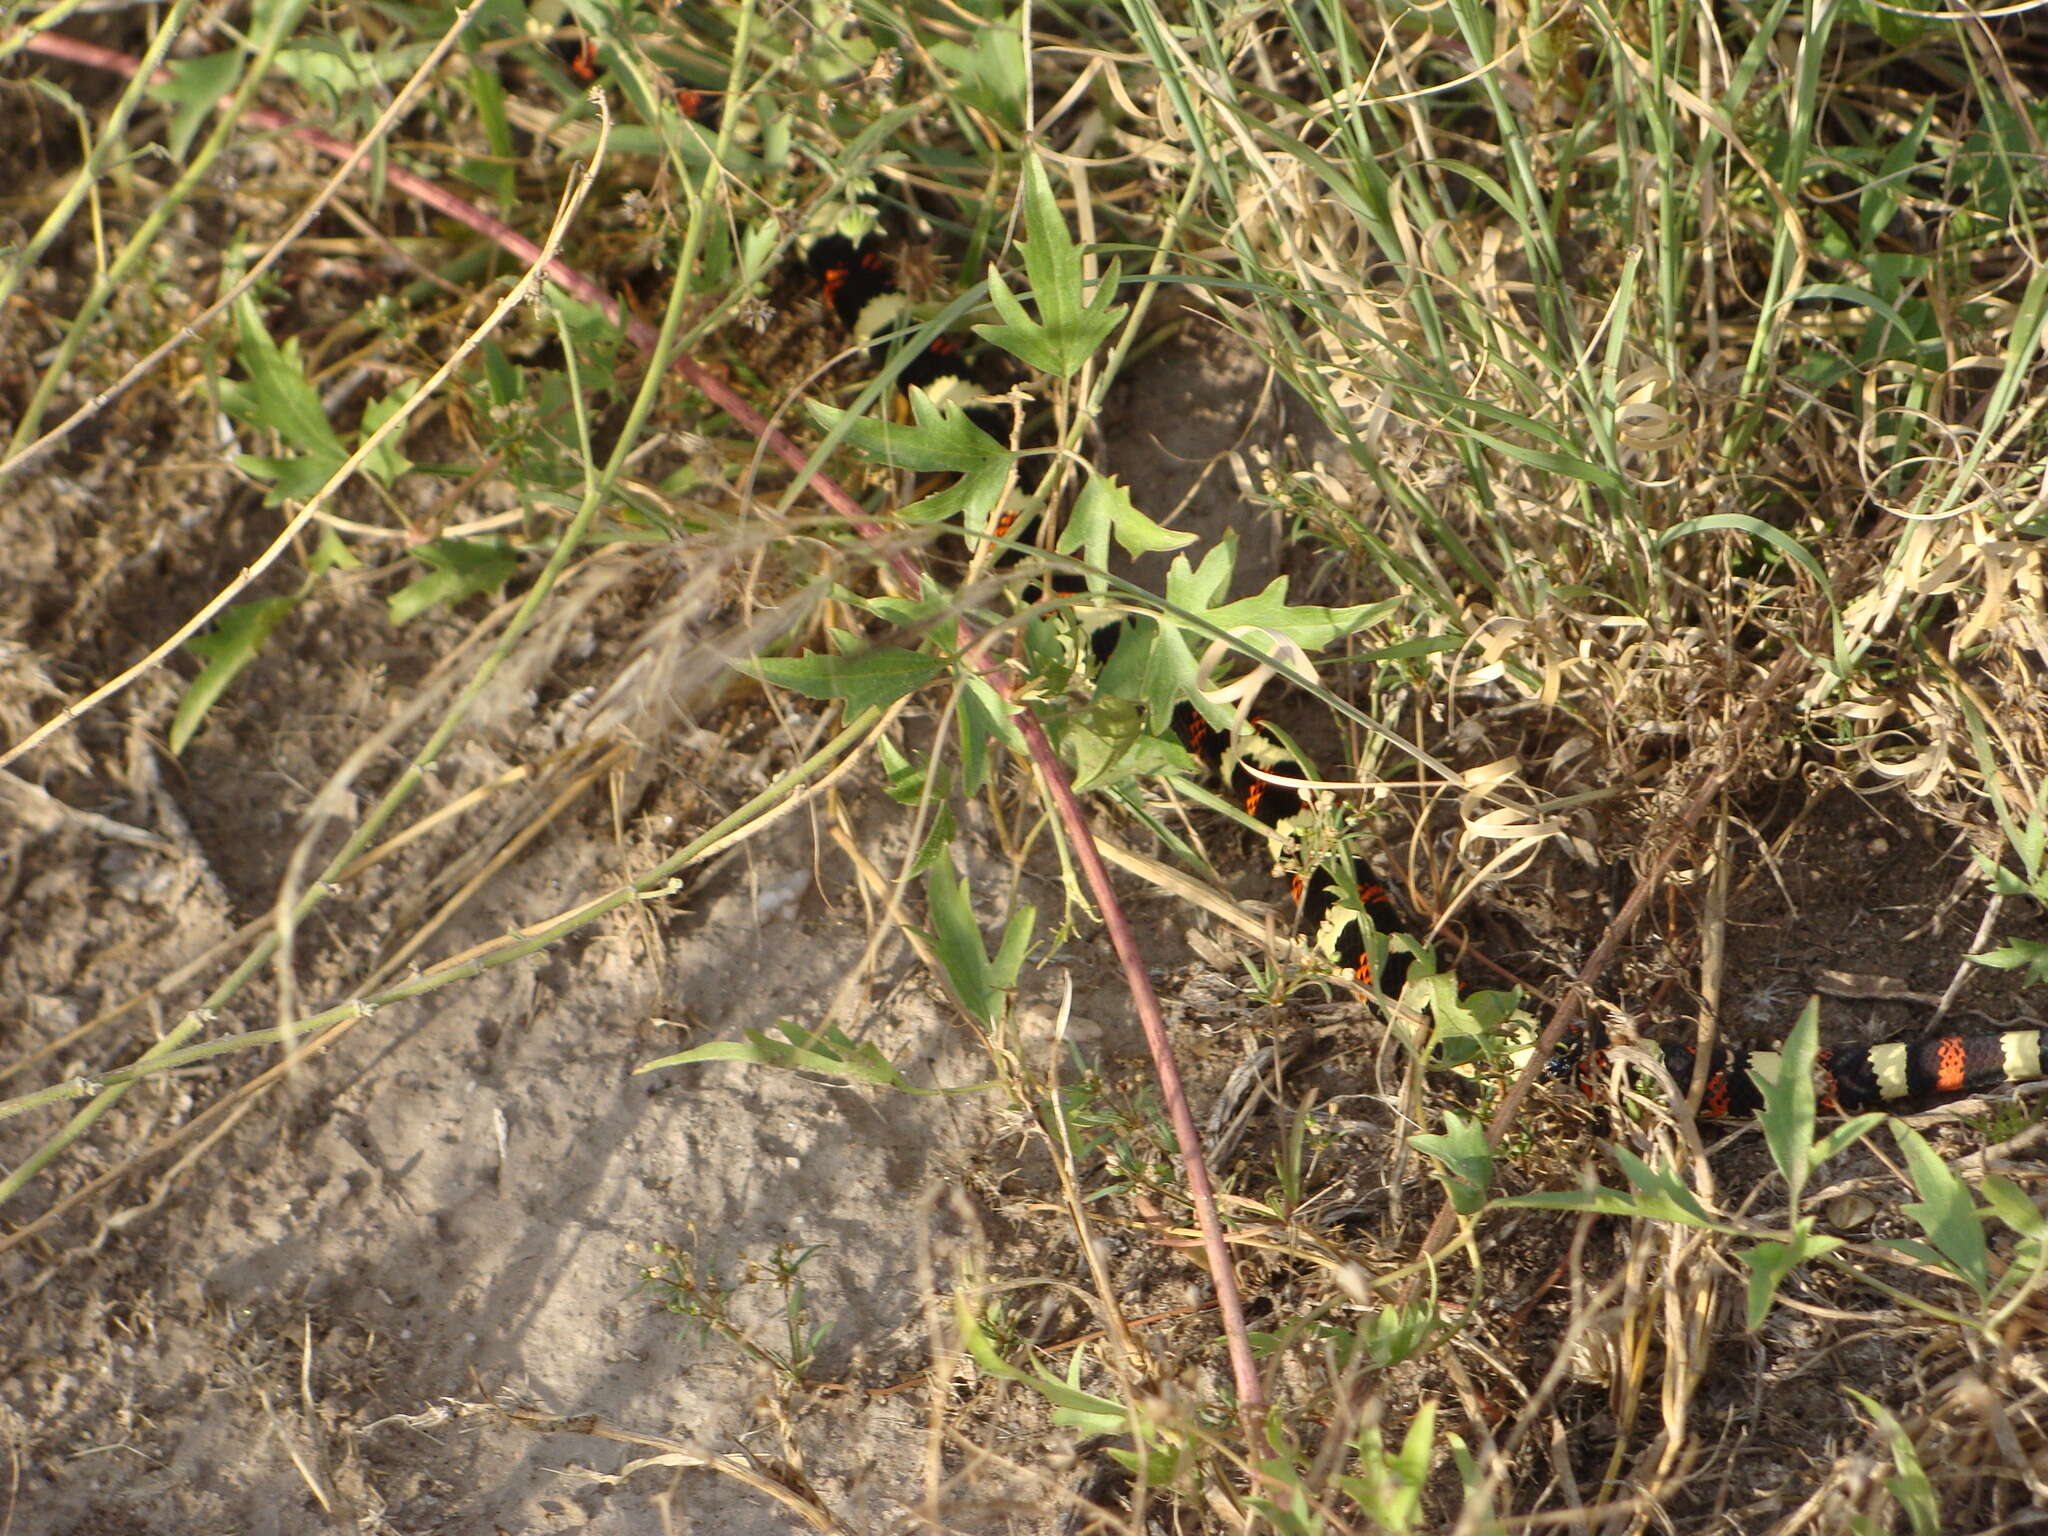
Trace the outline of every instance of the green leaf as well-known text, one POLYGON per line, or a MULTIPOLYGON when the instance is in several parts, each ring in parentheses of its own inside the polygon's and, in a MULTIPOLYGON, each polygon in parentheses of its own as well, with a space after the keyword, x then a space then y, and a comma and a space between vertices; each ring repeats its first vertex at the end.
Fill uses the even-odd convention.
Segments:
POLYGON ((198 730, 206 715, 235 677, 255 658, 267 637, 300 602, 304 592, 231 606, 219 615, 213 630, 186 641, 186 648, 206 663, 182 697, 169 731, 168 745, 173 756, 179 755, 198 730))
POLYGON ((1199 565, 1190 566, 1184 557, 1176 559, 1170 567, 1167 601, 1195 613, 1202 613, 1227 592, 1234 572, 1237 543, 1234 532, 1227 534, 1203 553, 1199 565))
POLYGON ((1092 300, 1083 299, 1084 271, 1080 252, 1071 239, 1042 164, 1034 158, 1026 163, 1023 192, 1027 237, 1022 243, 1022 255, 1039 317, 1034 321, 992 265, 989 270, 989 296, 1004 325, 975 325, 975 332, 1042 373, 1064 380, 1076 374, 1120 322, 1125 308, 1113 303, 1121 268, 1113 260, 1098 283, 1092 300))
POLYGON ((1894 1121, 1890 1131, 1906 1157, 1909 1178, 1922 1199, 1904 1204, 1903 1211, 1920 1226, 1953 1272, 1971 1286, 1981 1300, 1990 1292, 1989 1255, 1979 1214, 1966 1185, 1928 1145, 1924 1138, 1906 1123, 1894 1121))
POLYGON ((1654 1170, 1625 1148, 1615 1144, 1610 1150, 1630 1182, 1656 1205, 1665 1218, 1711 1228, 1716 1224, 1673 1169, 1654 1170))
POLYGON ((1434 1458, 1436 1414, 1435 1399, 1427 1399, 1419 1406, 1404 1435, 1400 1451, 1386 1466, 1388 1477, 1382 1486, 1381 1503, 1364 1507, 1376 1509, 1377 1517, 1390 1531, 1405 1532, 1415 1529, 1422 1512, 1422 1504, 1434 1458))
POLYGON ((2044 1218, 2022 1187, 2002 1175, 1987 1173, 1979 1186, 1987 1205, 2000 1221, 2020 1236, 1997 1286, 1998 1292, 2031 1291, 2048 1269, 2048 1218, 2044 1218))
POLYGON ((990 977, 995 984, 1006 991, 1015 991, 1034 934, 1037 914, 1035 907, 1027 904, 1014 911, 1005 927, 1003 938, 991 960, 990 977))
MULTIPOLYGON (((1018 755, 1024 755, 1027 750, 1021 732, 1014 721, 1015 707, 1001 696, 987 678, 971 673, 965 677, 961 697, 963 725, 971 728, 963 734, 963 755, 974 745, 998 741, 1018 755)), ((965 793, 975 794, 986 781, 978 765, 963 784, 965 793)))
POLYGON ((327 418, 318 393, 305 372, 296 340, 287 340, 280 349, 264 327, 254 297, 245 293, 234 305, 238 337, 236 358, 249 377, 243 381, 225 381, 220 388, 223 407, 239 420, 275 431, 288 443, 307 452, 331 458, 337 465, 347 454, 327 418))
POLYGON ((1488 1056, 1503 1053, 1505 1026, 1521 1003, 1518 991, 1462 990, 1455 975, 1440 973, 1429 976, 1429 1010, 1432 1023, 1430 1046, 1435 1059, 1454 1069, 1488 1056))
POLYGON ((969 1013, 985 1026, 993 1024, 1000 997, 992 981, 978 925, 973 918, 966 881, 943 864, 933 870, 927 881, 927 910, 931 925, 928 937, 941 970, 952 991, 969 1013))
POLYGON ((488 401, 492 406, 503 409, 526 397, 523 371, 511 361, 500 345, 494 341, 486 341, 481 350, 485 368, 485 381, 488 401))
POLYGON ((1454 635, 1412 639, 1377 648, 1368 654, 1372 660, 1390 660, 1421 659, 1462 649, 1470 642, 1465 637, 1454 635))
POLYGON ((914 423, 907 425, 853 413, 817 402, 807 402, 807 410, 823 431, 836 432, 844 421, 844 440, 871 459, 888 466, 923 473, 970 473, 996 465, 1007 471, 1009 451, 977 426, 959 404, 936 404, 922 388, 912 387, 908 392, 914 423))
POLYGON ((941 586, 927 573, 920 576, 920 596, 914 599, 884 594, 868 595, 835 585, 832 594, 835 600, 842 601, 871 613, 898 630, 921 632, 954 610, 956 600, 953 594, 941 586))
POLYGON ((1816 1098, 1813 1073, 1818 1049, 1818 998, 1810 999, 1781 1048, 1775 1073, 1753 1072, 1765 1102, 1759 1118, 1769 1149, 1788 1187, 1791 1205, 1796 1208, 1811 1171, 1816 1113, 1816 1098))
POLYGON ((265 498, 265 505, 274 507, 291 500, 305 500, 315 494, 333 475, 343 461, 312 457, 280 457, 240 454, 235 456, 235 465, 253 479, 267 483, 270 487, 265 498))
POLYGON ((1812 1217, 1801 1217, 1795 1224, 1792 1240, 1788 1242, 1767 1241, 1757 1243, 1737 1256, 1750 1271, 1746 1302, 1746 1327, 1752 1331, 1758 1329, 1766 1318, 1785 1277, 1805 1260, 1825 1255, 1844 1245, 1841 1239, 1814 1235, 1812 1217))
POLYGON ((1112 540, 1130 557, 1182 548, 1194 541, 1195 535, 1162 527, 1136 508, 1127 491, 1116 479, 1091 474, 1077 498, 1057 544, 1057 553, 1070 554, 1079 549, 1090 568, 1091 589, 1098 589, 1109 560, 1109 547, 1112 540))
POLYGON ((1463 435, 1505 457, 1545 473, 1583 481, 1618 496, 1627 494, 1628 486, 1621 477, 1606 467, 1572 454, 1534 447, 1469 426, 1459 429, 1463 435))
POLYGON ((389 597, 387 604, 392 622, 400 626, 441 604, 454 604, 475 595, 497 592, 518 569, 518 555, 503 538, 481 540, 440 539, 418 547, 413 554, 431 569, 389 597))
POLYGON ((1857 1116, 1833 1128, 1813 1145, 1812 1163, 1817 1166, 1833 1158, 1889 1120, 1889 1116, 1876 1112, 1868 1112, 1857 1116))
POLYGON ((491 153, 487 156, 468 156, 457 163, 458 174, 489 192, 500 209, 512 208, 517 194, 517 182, 514 169, 518 153, 506 107, 507 94, 505 84, 494 67, 472 67, 459 78, 475 110, 476 122, 491 153))
MULTIPOLYGON (((1097 1433, 1124 1433, 1131 1428, 1131 1413, 1117 1402, 1085 1392, 1072 1381, 1064 1381, 1043 1371, 1024 1371, 1003 1359, 989 1335, 972 1313, 965 1293, 955 1292, 955 1315, 961 1343, 985 1374, 1030 1388, 1044 1397, 1066 1416, 1061 1422, 1074 1427, 1088 1428, 1097 1433)), ((1082 1351, 1076 1349, 1074 1365, 1078 1365, 1082 1351)))
POLYGON ((971 534, 984 534, 991 525, 995 511, 1011 483, 1009 455, 1005 453, 1003 457, 959 476, 953 483, 902 508, 896 514, 900 520, 913 523, 951 522, 971 534))
MULTIPOLYGON (((1402 1536, 1418 1527, 1435 1451, 1436 1400, 1426 1398, 1418 1407, 1404 1435, 1399 1451, 1390 1458, 1385 1451, 1383 1432, 1376 1422, 1361 1426, 1353 1442, 1355 1472, 1339 1478, 1339 1486, 1358 1507, 1371 1512, 1373 1529, 1402 1536)), ((1326 1529, 1323 1521, 1301 1521, 1296 1528, 1305 1534, 1326 1529)))
POLYGON ((211 111, 233 88, 240 72, 242 55, 238 50, 203 56, 170 60, 165 67, 170 79, 153 82, 148 88, 150 95, 175 107, 167 132, 171 159, 183 165, 195 136, 211 111))
POLYGON ((878 756, 885 775, 885 793, 893 800, 902 805, 917 805, 923 800, 928 773, 927 763, 908 757, 885 735, 877 743, 878 756))
POLYGON ((2023 1237, 2038 1237, 2048 1230, 2048 1221, 2019 1186, 2010 1179, 1995 1173, 1986 1173, 1981 1181, 1980 1190, 1987 1204, 2004 1224, 2023 1237))
POLYGON ((940 967, 950 987, 970 1014, 986 1027, 993 1027, 1001 1011, 1005 994, 1013 988, 1035 924, 1036 910, 1028 905, 1013 912, 993 961, 985 950, 980 929, 973 916, 967 884, 942 863, 933 869, 927 882, 927 908, 932 927, 928 937, 940 967))
POLYGON ((1935 0, 1855 0, 1854 15, 1875 32, 1883 43, 1893 49, 1911 48, 1924 40, 1931 31, 1953 27, 1958 18, 1935 0))
POLYGON ((244 454, 236 461, 251 474, 274 483, 267 503, 309 495, 335 473, 347 458, 347 451, 327 419, 318 394, 304 371, 295 339, 278 348, 264 328, 253 297, 246 294, 234 305, 238 335, 237 359, 248 378, 223 381, 220 386, 221 405, 233 418, 274 432, 305 455, 296 459, 272 459, 244 454))
POLYGON ((1898 1475, 1885 1480, 1884 1486, 1906 1513, 1913 1536, 1939 1536, 1941 1525, 1939 1504, 1911 1438, 1891 1413, 1869 1396, 1853 1387, 1846 1389, 1870 1416, 1885 1439, 1898 1475))
POLYGON ((1864 186, 1859 197, 1859 222, 1858 250, 1875 252, 1880 238, 1896 214, 1906 190, 1906 179, 1919 156, 1936 110, 1933 101, 1923 104, 1919 117, 1883 155, 1877 176, 1864 186))
POLYGON ((379 46, 372 43, 357 29, 347 27, 330 36, 298 41, 278 51, 274 68, 309 94, 321 98, 330 112, 363 100, 381 84, 390 84, 412 73, 429 50, 428 45, 379 46))
POLYGON ((910 864, 910 871, 912 875, 928 874, 943 864, 959 834, 957 823, 950 806, 942 803, 938 807, 924 839, 910 864))
MULTIPOLYGON (((1168 571, 1165 597, 1169 607, 1183 611, 1226 633, 1267 630, 1291 640, 1308 652, 1316 652, 1396 611, 1401 599, 1388 599, 1378 603, 1341 607, 1287 604, 1289 577, 1278 576, 1259 594, 1232 602, 1213 604, 1213 599, 1228 580, 1235 544, 1228 540, 1206 553, 1200 567, 1190 567, 1185 557, 1176 557, 1168 571)), ((1162 626, 1175 627, 1177 615, 1162 616, 1162 626)), ((1199 644, 1206 646, 1211 638, 1205 630, 1198 635, 1199 644)), ((1256 643, 1248 644, 1254 654, 1265 654, 1256 643)))
MULTIPOLYGON (((365 460, 364 467, 384 485, 389 486, 414 466, 402 453, 399 446, 403 434, 395 434, 365 460)), ((384 422, 399 411, 418 388, 418 381, 408 380, 393 393, 372 402, 364 408, 361 426, 362 437, 366 438, 376 431, 384 422)))
POLYGON ((1178 743, 1145 730, 1143 708, 1129 700, 1106 693, 1072 711, 1061 725, 1060 742, 1065 754, 1074 766, 1074 789, 1083 793, 1163 770, 1180 771, 1189 767, 1188 755, 1178 743))
POLYGON ((1334 1347, 1335 1362, 1340 1370, 1349 1370, 1361 1364, 1373 1370, 1385 1370, 1419 1354, 1431 1341, 1442 1323, 1434 1305, 1425 1300, 1407 1304, 1395 1304, 1364 1313, 1348 1331, 1332 1327, 1325 1337, 1334 1347))
POLYGON ((1655 546, 1660 552, 1679 540, 1696 533, 1723 530, 1743 532, 1770 546, 1811 576, 1819 592, 1832 609, 1835 605, 1834 595, 1824 570, 1812 553, 1790 535, 1750 515, 1738 513, 1715 513, 1686 521, 1670 529, 1658 538, 1655 546))
POLYGON ((815 653, 793 658, 760 658, 732 663, 736 670, 773 685, 789 689, 810 698, 843 700, 850 715, 871 707, 885 706, 913 693, 945 673, 946 664, 922 653, 896 647, 878 646, 848 654, 815 653))
POLYGON ((928 46, 934 63, 953 78, 947 96, 979 109, 1014 133, 1021 131, 1028 74, 1023 47, 1021 13, 1014 12, 974 28, 969 42, 935 41, 928 46))
POLYGON ((1609 1150, 1635 1189, 1631 1193, 1598 1187, 1504 1198, 1495 1202, 1497 1207, 1565 1210, 1643 1219, 1665 1220, 1720 1231, 1729 1230, 1714 1221, 1674 1172, 1652 1170, 1624 1147, 1610 1145, 1609 1150))
POLYGON ((1493 1169, 1493 1155, 1482 1124, 1448 1109, 1445 1113, 1446 1132, 1439 1134, 1412 1134, 1410 1144, 1439 1163, 1441 1179, 1459 1216, 1475 1215, 1484 1205, 1493 1169))
POLYGON ((595 379, 585 381, 607 389, 614 384, 615 360, 623 340, 621 325, 597 305, 587 303, 550 282, 542 289, 549 305, 558 315, 595 375, 595 379))
POLYGON ((1647 1217, 1655 1214, 1637 1195, 1603 1186, 1580 1189, 1538 1192, 1501 1198, 1495 1205, 1505 1209, 1539 1209, 1630 1218, 1647 1217))
POLYGON ((354 570, 360 568, 362 562, 351 552, 332 527, 323 526, 313 554, 308 563, 308 585, 331 569, 354 570))
POLYGON ((2048 943, 2012 937, 1998 950, 1966 957, 1972 962, 1984 967, 2006 970, 2025 969, 2024 985, 2038 985, 2048 978, 2048 943))

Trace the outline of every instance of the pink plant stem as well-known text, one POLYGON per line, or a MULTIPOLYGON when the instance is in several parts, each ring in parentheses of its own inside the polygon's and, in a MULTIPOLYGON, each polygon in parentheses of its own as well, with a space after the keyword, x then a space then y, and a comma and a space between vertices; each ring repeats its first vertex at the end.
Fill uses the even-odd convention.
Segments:
MULTIPOLYGON (((1122 910, 1082 807, 1042 725, 1028 708, 1019 707, 1013 718, 1058 814, 1111 938, 1153 1061, 1161 1092, 1182 1156, 1188 1188, 1215 1290, 1246 1435, 1252 1435, 1265 1397, 1253 1357, 1227 1239, 1216 1211, 1212 1185, 1158 999, 1130 922, 1122 910)), ((439 185, 394 164, 384 171, 386 183, 483 236, 517 259, 531 264, 542 254, 537 243, 439 185)), ((668 366, 798 473, 805 471, 810 457, 715 373, 686 355, 677 355, 668 366)), ((912 594, 919 591, 923 568, 832 478, 819 471, 809 482, 823 501, 865 539, 912 594)), ((652 354, 658 341, 655 327, 622 312, 615 298, 558 257, 546 266, 547 277, 578 300, 601 310, 643 352, 652 354)), ((132 77, 139 64, 132 57, 47 32, 28 39, 29 51, 132 77)), ((244 115, 257 128, 285 133, 323 154, 343 161, 355 152, 352 144, 272 109, 256 108, 244 115)), ((969 665, 1007 700, 1014 702, 1014 684, 997 662, 978 656, 969 665)), ((962 652, 972 652, 979 637, 963 623, 959 636, 962 652)))
POLYGON ((1029 711, 1021 708, 1012 719, 1023 734, 1034 765, 1050 793, 1113 944, 1153 1061, 1160 1091, 1182 1153, 1189 1195, 1216 1290, 1219 1313, 1248 1438, 1264 1399, 1249 1339, 1229 1246, 1215 1209, 1214 1194, 1196 1126, 1167 1033, 1162 1011, 1133 930, 1114 895, 1112 884, 1079 802, 1039 720, 1029 711))
MULTIPOLYGON (((394 164, 385 173, 388 184, 490 240, 516 259, 531 264, 541 256, 540 246, 526 236, 432 181, 394 164)), ((691 385, 799 473, 805 468, 809 456, 713 371, 686 356, 676 356, 669 365, 691 385)), ((623 315, 615 298, 559 257, 545 265, 546 276, 578 300, 601 310, 644 354, 653 352, 657 339, 656 329, 637 317, 623 315)), ((859 503, 827 476, 818 473, 811 482, 821 499, 882 553, 893 571, 916 591, 919 568, 901 549, 890 550, 886 531, 866 515, 859 503)), ((30 38, 27 50, 131 77, 139 66, 135 58, 51 32, 30 38)), ((251 108, 244 119, 258 129, 285 133, 335 160, 347 160, 354 152, 353 144, 271 109, 251 108)), ((159 70, 158 81, 168 80, 168 71, 159 70)))

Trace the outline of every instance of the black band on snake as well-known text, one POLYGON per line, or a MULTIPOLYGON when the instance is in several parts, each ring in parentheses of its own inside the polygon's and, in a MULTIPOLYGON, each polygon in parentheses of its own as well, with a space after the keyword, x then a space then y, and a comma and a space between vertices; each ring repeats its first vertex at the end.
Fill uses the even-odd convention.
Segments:
MULTIPOLYGON (((1304 867, 1302 842, 1317 813, 1297 786, 1310 778, 1285 745, 1256 717, 1232 741, 1191 703, 1182 703, 1173 715, 1173 734, 1223 784, 1231 800, 1264 830, 1277 872, 1288 881, 1296 915, 1295 936, 1317 962, 1397 998, 1411 970, 1414 927, 1384 884, 1347 847, 1304 867)), ((1818 1102, 1828 1112, 1911 1111, 1945 1098, 2043 1078, 2048 1029, 2026 1029, 1943 1035, 1913 1042, 1822 1048, 1816 1064, 1818 1102)), ((807 265, 828 309, 857 342, 873 347, 909 310, 885 248, 874 236, 858 242, 833 234, 811 245, 807 265)), ((1713 1050, 1697 1113, 1703 1120, 1752 1116, 1764 1106, 1753 1072, 1773 1078, 1781 1061, 1777 1051, 1723 1046, 1713 1050)), ((977 393, 957 345, 942 337, 898 368, 899 385, 922 387, 936 398, 959 400, 977 393)), ((1549 1066, 1549 1076, 1576 1080, 1589 1093, 1605 1065, 1608 1042, 1600 1025, 1581 1025, 1549 1066)), ((1670 1080, 1685 1092, 1695 1079, 1696 1049, 1687 1043, 1658 1042, 1670 1080)))

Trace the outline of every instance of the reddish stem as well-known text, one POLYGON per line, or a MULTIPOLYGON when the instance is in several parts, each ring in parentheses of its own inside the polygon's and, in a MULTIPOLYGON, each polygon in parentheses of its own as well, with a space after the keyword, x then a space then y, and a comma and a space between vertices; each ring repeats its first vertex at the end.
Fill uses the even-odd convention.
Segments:
MULTIPOLYGON (((1249 1449, 1256 1454, 1256 1417, 1264 1402, 1232 1263, 1195 1124, 1166 1032, 1163 1015, 1130 923, 1123 912, 1079 801, 1040 723, 1026 707, 1013 716, 1064 827, 1114 945, 1153 1060, 1162 1095, 1181 1150, 1189 1191, 1211 1271, 1249 1449)), ((383 169, 385 182, 485 237, 529 265, 540 257, 540 247, 526 236, 429 180, 394 164, 383 169)), ((810 457, 714 372, 686 355, 677 355, 668 366, 800 474, 810 457)), ((809 481, 822 500, 868 542, 912 593, 919 591, 922 570, 834 479, 819 471, 809 481)), ((579 300, 600 310, 643 352, 652 353, 658 340, 655 328, 623 312, 613 296, 558 257, 546 265, 546 276, 579 300)), ((133 77, 139 63, 132 57, 46 31, 27 40, 31 52, 133 77)), ((262 129, 283 132, 330 157, 345 160, 355 152, 352 144, 271 109, 255 108, 244 119, 262 129)), ((1014 703, 1012 684, 993 660, 975 661, 976 673, 1014 703)), ((962 624, 962 651, 968 651, 978 637, 962 624)))

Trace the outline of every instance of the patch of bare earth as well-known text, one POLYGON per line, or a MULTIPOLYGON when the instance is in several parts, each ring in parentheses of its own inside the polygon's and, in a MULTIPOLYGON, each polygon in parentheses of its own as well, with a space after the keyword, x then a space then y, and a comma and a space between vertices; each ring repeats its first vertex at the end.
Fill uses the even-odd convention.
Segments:
MULTIPOLYGON (((39 1531, 646 1530, 659 1502, 682 1529, 772 1533, 808 1527, 788 1506, 717 1472, 669 1464, 610 1481, 658 1440, 746 1460, 861 1530, 897 1528, 922 1511, 950 1530, 1041 1531, 1073 1479, 1037 1405, 1000 1394, 985 1456, 934 1436, 929 1298, 956 1283, 965 1250, 1001 1271, 1081 1275, 1071 1256, 1033 1252, 1051 1180, 985 1095, 907 1098, 728 1063, 634 1076, 652 1057, 792 1019, 870 1041, 917 1083, 955 1086, 988 1076, 980 1047, 858 884, 833 829, 891 874, 901 865, 909 817, 856 777, 839 808, 817 802, 662 900, 633 904, 537 955, 377 1014, 248 1096, 237 1090, 280 1057, 244 1051, 137 1088, 9 1209, 10 1230, 51 1218, 0 1257, 7 1367, 0 1405, 19 1464, 13 1528, 39 1531), (780 1297, 757 1266, 804 1249, 805 1323, 824 1330, 801 1382, 664 1312, 638 1282, 671 1243, 732 1286, 732 1324, 772 1352, 788 1348, 780 1297), (542 1432, 546 1414, 598 1416, 542 1432)), ((189 662, 151 676, 27 765, 35 811, 9 809, 0 860, 7 1050, 14 1092, 130 1059, 218 981, 308 846, 328 853, 308 803, 365 733, 390 721, 470 617, 390 628, 377 589, 327 586, 266 647, 179 761, 160 750, 189 662)), ((275 525, 256 497, 218 473, 179 500, 207 536, 171 523, 158 458, 201 458, 206 421, 167 410, 148 453, 71 454, 0 508, 0 545, 22 554, 4 617, 20 663, 48 679, 14 724, 124 664, 223 581, 275 525)), ((744 702, 619 722, 628 753, 456 904, 412 964, 460 952, 559 913, 641 870, 752 792, 812 738, 817 721, 744 702)), ((429 808, 505 779, 575 740, 577 701, 628 671, 637 634, 681 644, 669 619, 689 572, 654 554, 587 583, 580 623, 528 660, 423 794, 429 808)), ((334 896, 297 935, 292 971, 296 1012, 347 1000, 549 797, 523 786, 490 794, 446 836, 403 849, 334 896)), ((1245 441, 1244 368, 1176 355, 1135 385, 1124 439, 1167 467, 1130 472, 1140 503, 1180 502, 1191 479, 1224 518, 1236 495, 1218 453, 1245 441)), ((1106 944, 1084 935, 1059 956, 1077 986, 1072 1039, 1127 1083, 1140 1077, 1106 944)), ((412 726, 347 783, 354 797, 379 794, 419 734, 412 726)), ((1 1159, 13 1167, 60 1123, 47 1113, 0 1124, 1 1159)), ((277 987, 261 981, 208 1034, 274 1024, 277 987)), ((1190 1259, 1176 1252, 1151 1283, 1198 1307, 1204 1287, 1190 1259)), ((976 892, 1007 893, 1011 872, 976 839, 967 845, 976 892)), ((1050 976, 1026 1040, 1049 1053, 1050 976)), ((1051 913, 1063 896, 1045 870, 1023 892, 1051 913)), ((732 622, 734 610, 698 600, 692 623, 732 622)), ((1183 919, 1153 897, 1167 934, 1183 919)))

